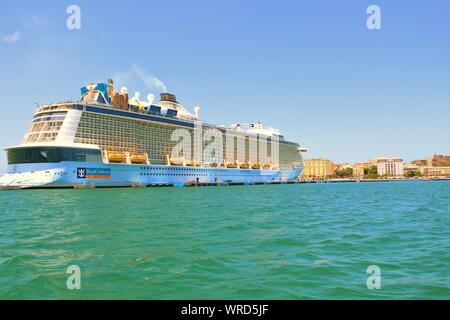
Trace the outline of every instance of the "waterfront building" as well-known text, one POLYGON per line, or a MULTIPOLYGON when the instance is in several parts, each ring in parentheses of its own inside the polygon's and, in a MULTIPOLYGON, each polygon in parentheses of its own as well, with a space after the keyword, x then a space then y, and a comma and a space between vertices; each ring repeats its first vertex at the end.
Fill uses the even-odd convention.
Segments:
POLYGON ((430 166, 437 167, 441 167, 450 166, 450 156, 442 155, 433 155, 433 156, 427 159, 427 165, 430 166))
POLYGON ((427 164, 427 160, 419 159, 421 160, 414 160, 410 162, 412 163, 410 164, 415 165, 419 167, 422 166, 426 166, 427 164))
POLYGON ((343 170, 352 168, 352 165, 348 163, 337 163, 333 165, 335 166, 334 167, 335 171, 339 170, 343 170))
POLYGON ((308 159, 304 161, 304 167, 302 172, 302 176, 307 180, 322 179, 333 178, 334 174, 335 167, 332 161, 327 159, 321 158, 315 159, 308 159))
POLYGON ((419 167, 419 170, 422 174, 423 175, 427 177, 450 177, 450 166, 441 166, 437 167, 429 166, 422 166, 424 167, 419 167))
POLYGON ((420 172, 425 176, 430 177, 437 177, 450 176, 450 156, 444 155, 434 155, 426 159, 423 159, 411 161, 411 165, 415 165, 420 172))
POLYGON ((420 171, 420 167, 418 165, 411 163, 406 163, 403 166, 403 170, 405 175, 408 171, 420 171))
POLYGON ((377 170, 378 175, 382 176, 401 177, 404 175, 403 172, 403 160, 402 158, 394 157, 379 157, 374 160, 376 160, 377 170))
POLYGON ((450 156, 442 155, 433 155, 433 156, 426 159, 414 160, 410 162, 413 164, 419 166, 440 167, 450 166, 450 156))
POLYGON ((376 166, 377 166, 377 158, 373 159, 371 159, 367 160, 366 165, 367 167, 376 166))
POLYGON ((353 175, 355 179, 360 179, 364 177, 364 170, 367 166, 367 164, 365 163, 355 163, 353 167, 353 175))

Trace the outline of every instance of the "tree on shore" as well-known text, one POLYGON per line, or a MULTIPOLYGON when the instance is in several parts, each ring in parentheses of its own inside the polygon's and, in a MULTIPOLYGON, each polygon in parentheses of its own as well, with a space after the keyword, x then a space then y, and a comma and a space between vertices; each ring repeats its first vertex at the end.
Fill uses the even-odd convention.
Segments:
POLYGON ((369 179, 377 179, 379 176, 377 172, 377 166, 373 165, 372 166, 364 168, 364 178, 369 179))
POLYGON ((420 171, 416 170, 409 170, 405 173, 405 177, 411 178, 412 177, 421 177, 422 175, 422 173, 420 171))
POLYGON ((335 172, 335 176, 338 178, 349 178, 353 176, 353 169, 351 168, 345 168, 347 169, 336 170, 335 172))

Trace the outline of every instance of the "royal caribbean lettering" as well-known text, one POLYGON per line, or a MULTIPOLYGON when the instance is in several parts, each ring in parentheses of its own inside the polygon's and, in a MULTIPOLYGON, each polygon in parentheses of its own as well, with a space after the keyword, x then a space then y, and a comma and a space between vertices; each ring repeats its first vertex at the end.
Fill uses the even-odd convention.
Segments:
POLYGON ((82 179, 107 179, 112 177, 111 170, 112 169, 100 168, 77 168, 77 178, 82 179))

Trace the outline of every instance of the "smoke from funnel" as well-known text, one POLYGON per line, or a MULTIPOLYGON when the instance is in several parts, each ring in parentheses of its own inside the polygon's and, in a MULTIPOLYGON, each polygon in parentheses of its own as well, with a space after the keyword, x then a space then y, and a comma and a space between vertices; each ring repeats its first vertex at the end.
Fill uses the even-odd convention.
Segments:
POLYGON ((147 89, 151 91, 155 89, 161 92, 167 92, 167 88, 163 82, 152 74, 148 72, 138 64, 134 64, 128 69, 124 71, 119 71, 112 74, 110 78, 114 79, 115 83, 122 85, 126 85, 129 87, 135 87, 139 82, 143 82, 147 89))
POLYGON ((167 92, 167 88, 163 82, 159 79, 150 73, 149 73, 138 65, 133 65, 131 69, 136 75, 140 80, 144 82, 148 89, 152 88, 156 88, 161 91, 163 92, 167 92))

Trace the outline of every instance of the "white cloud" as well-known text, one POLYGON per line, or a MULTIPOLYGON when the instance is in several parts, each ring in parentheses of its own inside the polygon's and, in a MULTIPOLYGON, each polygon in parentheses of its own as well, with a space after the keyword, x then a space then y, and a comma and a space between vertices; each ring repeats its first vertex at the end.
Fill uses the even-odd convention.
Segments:
POLYGON ((125 71, 121 71, 113 73, 111 77, 117 84, 124 85, 128 85, 134 81, 138 80, 142 82, 148 89, 156 89, 163 92, 167 92, 167 88, 163 81, 162 81, 152 74, 148 72, 138 64, 134 64, 129 69, 125 71))
POLYGON ((4 42, 10 43, 17 42, 19 39, 21 35, 21 32, 19 31, 17 31, 13 33, 2 37, 1 40, 4 42))
POLYGON ((27 15, 23 17, 22 18, 22 22, 23 26, 29 29, 39 29, 45 26, 45 22, 44 19, 38 16, 32 15, 27 15))

